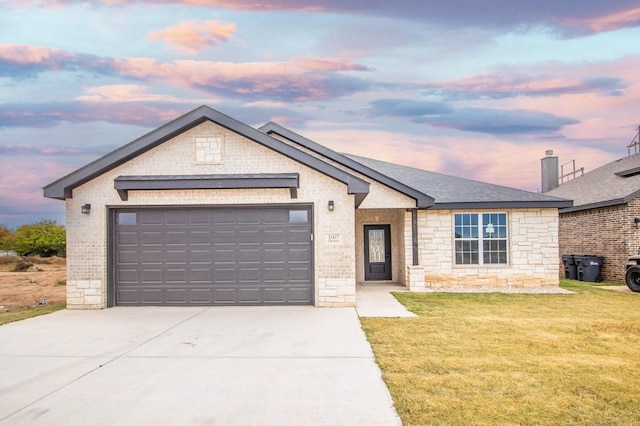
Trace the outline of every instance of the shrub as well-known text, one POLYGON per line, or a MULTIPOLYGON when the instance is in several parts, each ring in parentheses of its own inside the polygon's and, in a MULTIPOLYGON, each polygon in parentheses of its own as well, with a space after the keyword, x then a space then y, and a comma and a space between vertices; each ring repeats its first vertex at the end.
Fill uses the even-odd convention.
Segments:
POLYGON ((29 268, 33 267, 33 263, 30 263, 23 260, 19 260, 16 264, 13 270, 15 272, 24 272, 28 270, 29 270, 29 268))
POLYGON ((51 258, 45 258, 37 256, 28 256, 24 258, 25 261, 34 264, 50 264, 52 263, 50 259, 51 258))
POLYGON ((39 255, 43 257, 49 257, 55 255, 64 255, 65 251, 66 235, 64 226, 58 224, 54 221, 43 220, 32 225, 23 225, 16 230, 14 237, 14 248, 17 253, 22 256, 29 255, 39 255))
POLYGON ((4 225, 0 225, 0 250, 11 250, 12 246, 13 239, 13 235, 14 233, 5 226, 4 225))
POLYGON ((0 265, 5 265, 9 264, 16 263, 20 260, 20 258, 16 256, 0 256, 0 265))

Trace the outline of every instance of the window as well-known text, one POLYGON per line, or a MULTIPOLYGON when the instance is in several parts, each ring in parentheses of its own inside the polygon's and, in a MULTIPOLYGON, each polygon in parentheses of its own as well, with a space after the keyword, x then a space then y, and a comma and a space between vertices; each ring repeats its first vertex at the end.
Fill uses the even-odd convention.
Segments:
POLYGON ((508 264, 507 235, 507 213, 457 213, 455 217, 454 235, 455 243, 455 265, 475 265, 508 264))
POLYGON ((289 223, 308 223, 308 214, 307 210, 290 210, 289 213, 289 223))
POLYGON ((118 215, 118 224, 121 225, 136 225, 137 223, 137 214, 134 212, 119 212, 118 215))

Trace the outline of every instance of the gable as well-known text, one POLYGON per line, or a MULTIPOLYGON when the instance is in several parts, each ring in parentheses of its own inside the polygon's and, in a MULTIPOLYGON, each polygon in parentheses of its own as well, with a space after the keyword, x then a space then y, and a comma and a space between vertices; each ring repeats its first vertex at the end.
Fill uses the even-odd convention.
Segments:
MULTIPOLYGON (((363 201, 369 191, 369 184, 363 180, 269 136, 251 127, 206 106, 202 106, 116 150, 54 182, 44 188, 44 196, 49 198, 64 199, 73 198, 73 189, 119 166, 133 161, 143 154, 155 148, 162 151, 164 143, 204 123, 210 122, 226 130, 228 135, 238 135, 280 155, 311 168, 325 175, 346 185, 348 194, 354 194, 357 206, 363 201)), ((171 159, 179 162, 186 154, 181 152, 171 159)), ((207 146, 199 154, 206 162, 207 146)), ((215 156, 212 142, 209 146, 209 154, 215 156)), ((192 155, 199 155, 194 151, 192 155)))
MULTIPOLYGON (((326 159, 350 171, 363 176, 381 184, 377 189, 380 196, 385 197, 398 198, 398 193, 415 200, 415 205, 401 207, 411 207, 426 208, 434 206, 434 198, 428 195, 375 170, 355 161, 348 157, 338 153, 298 134, 271 121, 258 129, 278 139, 281 138, 306 149, 318 156, 326 159)), ((377 204, 374 200, 367 201, 373 205, 377 204)), ((399 199, 397 200, 401 203, 404 201, 399 199)))

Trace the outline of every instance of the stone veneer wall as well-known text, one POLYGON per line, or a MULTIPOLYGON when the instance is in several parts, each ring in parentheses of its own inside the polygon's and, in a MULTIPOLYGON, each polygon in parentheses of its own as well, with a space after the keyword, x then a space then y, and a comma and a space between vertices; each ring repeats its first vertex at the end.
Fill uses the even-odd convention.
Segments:
POLYGON ((114 169, 74 189, 73 198, 67 200, 67 308, 72 309, 98 309, 107 307, 108 208, 144 206, 208 205, 289 204, 301 203, 314 205, 315 306, 355 306, 355 232, 354 197, 348 194, 345 185, 211 122, 205 122, 114 169), (121 201, 114 188, 113 179, 121 175, 179 175, 202 174, 275 173, 292 173, 300 173, 300 186, 297 199, 292 199, 288 189, 190 190, 160 191, 129 191, 129 201, 121 201), (195 137, 222 137, 224 144, 221 162, 213 164, 197 164, 195 137), (91 203, 91 214, 81 214, 81 205, 91 203), (329 200, 334 201, 335 209, 329 213, 327 206, 329 200))
MULTIPOLYGON (((629 256, 637 254, 640 243, 640 230, 636 225, 634 219, 640 216, 640 198, 635 198, 627 204, 560 214, 559 235, 560 254, 582 254, 600 256, 604 257, 602 272, 605 281, 616 282, 624 282, 625 266, 629 256)), ((564 277, 564 267, 561 263, 560 272, 564 277)))
POLYGON ((501 210, 475 210, 467 212, 505 212, 508 216, 509 265, 474 266, 454 264, 454 213, 468 211, 434 210, 419 210, 418 215, 418 234, 420 253, 419 266, 408 266, 407 283, 413 291, 437 288, 483 288, 487 287, 502 288, 554 287, 559 285, 558 266, 558 209, 505 209, 501 210))

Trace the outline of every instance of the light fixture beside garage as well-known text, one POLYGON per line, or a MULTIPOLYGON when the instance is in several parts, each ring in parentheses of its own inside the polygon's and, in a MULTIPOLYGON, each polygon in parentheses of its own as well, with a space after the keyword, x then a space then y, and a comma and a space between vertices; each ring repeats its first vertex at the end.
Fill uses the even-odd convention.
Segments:
POLYGON ((329 211, 333 211, 334 209, 334 202, 335 201, 332 200, 328 201, 328 209, 329 211))
POLYGON ((85 204, 81 206, 81 213, 84 214, 90 214, 91 204, 85 204))

